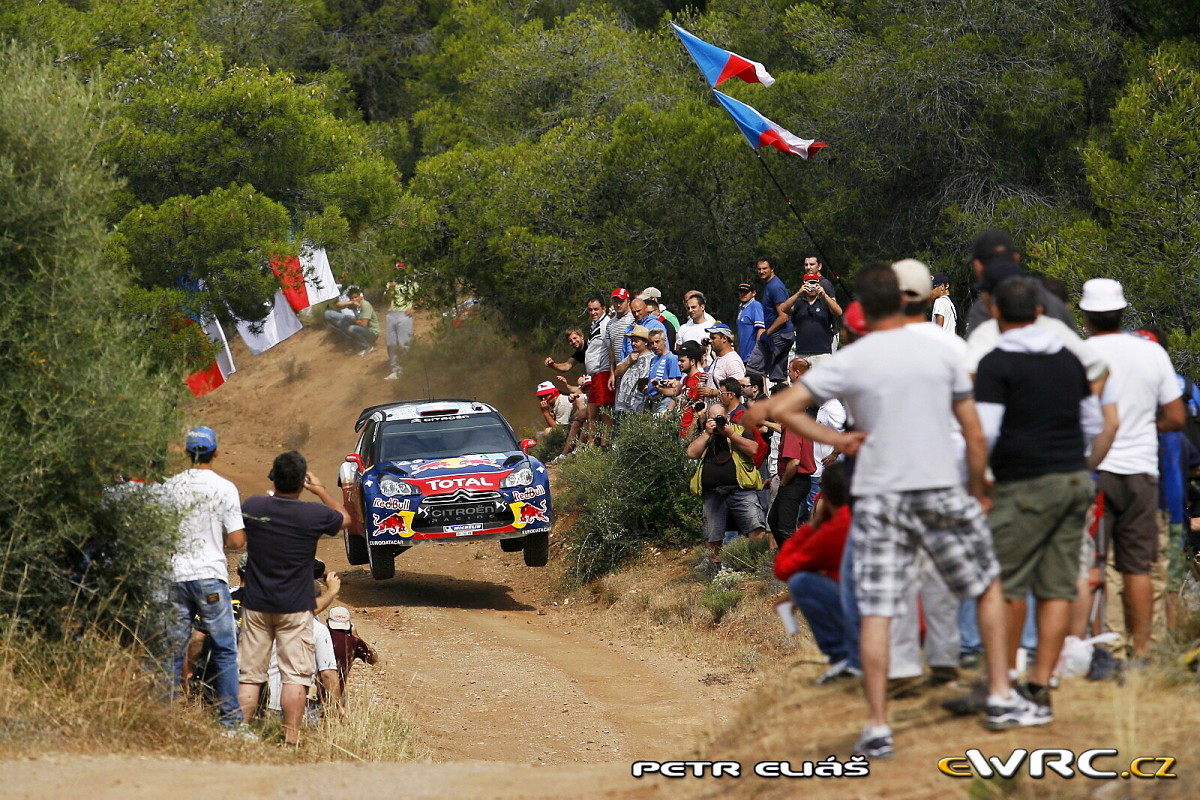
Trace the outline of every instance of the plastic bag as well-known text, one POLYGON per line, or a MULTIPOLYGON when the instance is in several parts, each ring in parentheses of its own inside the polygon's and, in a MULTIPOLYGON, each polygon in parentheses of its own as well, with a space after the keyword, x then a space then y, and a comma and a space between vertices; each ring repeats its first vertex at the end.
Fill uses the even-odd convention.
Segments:
POLYGON ((1120 635, 1115 632, 1109 632, 1083 640, 1075 636, 1067 636, 1064 643, 1054 674, 1061 678, 1081 677, 1087 675, 1091 666, 1094 647, 1098 644, 1108 644, 1120 640, 1120 635))

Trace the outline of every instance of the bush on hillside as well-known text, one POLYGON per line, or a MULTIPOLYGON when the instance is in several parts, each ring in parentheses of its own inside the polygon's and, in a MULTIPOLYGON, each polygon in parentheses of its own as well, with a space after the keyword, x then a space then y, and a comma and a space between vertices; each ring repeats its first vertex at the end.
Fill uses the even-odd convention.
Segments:
POLYGON ((51 638, 89 628, 134 631, 169 576, 169 556, 176 530, 170 518, 142 492, 114 492, 117 475, 147 477, 152 464, 162 459, 175 422, 171 402, 179 390, 150 374, 142 354, 137 326, 117 309, 129 276, 101 256, 106 236, 100 215, 117 185, 95 153, 111 132, 106 104, 94 89, 82 86, 69 72, 50 66, 49 56, 9 46, 0 57, 0 191, 0 298, 0 475, 0 628, 11 634, 26 625, 51 638))
POLYGON ((697 541, 701 525, 701 500, 689 493, 688 482, 694 469, 685 454, 676 420, 638 414, 623 419, 609 449, 583 446, 564 464, 562 474, 568 489, 560 509, 578 513, 573 530, 566 533, 568 574, 582 583, 618 568, 645 543, 668 547, 687 546, 697 541))

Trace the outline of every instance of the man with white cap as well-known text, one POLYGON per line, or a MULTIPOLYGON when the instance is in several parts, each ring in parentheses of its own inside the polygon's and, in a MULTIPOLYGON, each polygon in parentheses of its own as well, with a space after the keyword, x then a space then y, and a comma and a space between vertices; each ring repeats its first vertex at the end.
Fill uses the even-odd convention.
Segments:
POLYGON ((243 714, 238 704, 238 672, 237 631, 228 583, 228 566, 224 550, 243 548, 246 543, 240 500, 236 485, 214 472, 212 464, 218 453, 217 433, 207 426, 196 426, 188 432, 185 448, 192 467, 163 482, 163 495, 178 509, 180 516, 179 544, 172 558, 174 575, 170 593, 174 612, 171 626, 172 662, 172 683, 177 692, 193 623, 197 618, 209 637, 214 687, 222 724, 232 733, 243 721, 243 714))
POLYGON ((709 337, 714 356, 714 360, 708 372, 707 386, 700 389, 701 396, 716 398, 720 398, 722 381, 730 377, 738 379, 743 385, 748 383, 744 362, 735 348, 735 337, 731 328, 726 323, 718 323, 705 330, 709 337))
POLYGON ((1079 307, 1084 313, 1089 345, 1108 363, 1110 372, 1107 390, 1116 400, 1120 427, 1105 459, 1099 464, 1097 488, 1104 494, 1104 518, 1107 529, 1111 531, 1115 566, 1123 578, 1122 596, 1127 629, 1132 639, 1132 656, 1139 661, 1149 655, 1153 596, 1150 573, 1158 555, 1157 505, 1158 501, 1158 434, 1182 429, 1185 421, 1185 410, 1175 372, 1164 348, 1139 337, 1127 335, 1120 329, 1126 302, 1120 282, 1100 277, 1085 282, 1079 307))

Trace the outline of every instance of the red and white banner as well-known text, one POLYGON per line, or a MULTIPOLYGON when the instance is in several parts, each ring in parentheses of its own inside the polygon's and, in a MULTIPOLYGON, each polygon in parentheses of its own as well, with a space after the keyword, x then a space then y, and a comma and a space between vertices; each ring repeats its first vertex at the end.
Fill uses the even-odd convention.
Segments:
POLYGON ((254 355, 258 355, 301 330, 303 326, 299 318, 290 305, 282 289, 277 291, 273 299, 271 312, 265 319, 258 323, 239 321, 237 325, 238 333, 254 355), (251 327, 260 327, 260 331, 256 333, 251 327))
POLYGON ((203 329, 213 343, 220 345, 220 349, 213 363, 208 367, 189 375, 186 382, 195 397, 203 396, 224 383, 236 370, 225 334, 219 322, 214 319, 204 325, 203 329))
POLYGON ((282 291, 293 311, 298 312, 310 306, 338 297, 338 291, 325 249, 312 250, 305 247, 298 258, 272 260, 271 267, 281 282, 282 291))

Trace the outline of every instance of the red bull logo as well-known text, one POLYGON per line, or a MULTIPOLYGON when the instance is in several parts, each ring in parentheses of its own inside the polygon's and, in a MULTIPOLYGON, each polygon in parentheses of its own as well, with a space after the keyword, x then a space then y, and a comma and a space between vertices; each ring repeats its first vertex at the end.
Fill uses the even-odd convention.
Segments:
POLYGON ((379 515, 373 515, 373 522, 376 532, 390 536, 395 535, 405 538, 413 537, 414 532, 411 525, 414 513, 401 511, 381 519, 379 515))
POLYGON ((433 460, 411 467, 411 474, 415 475, 425 471, 436 469, 459 469, 476 466, 496 466, 496 460, 480 456, 464 456, 433 460))
POLYGON ((514 514, 513 527, 519 529, 533 523, 551 523, 544 501, 539 505, 530 503, 516 502, 511 504, 514 514))

